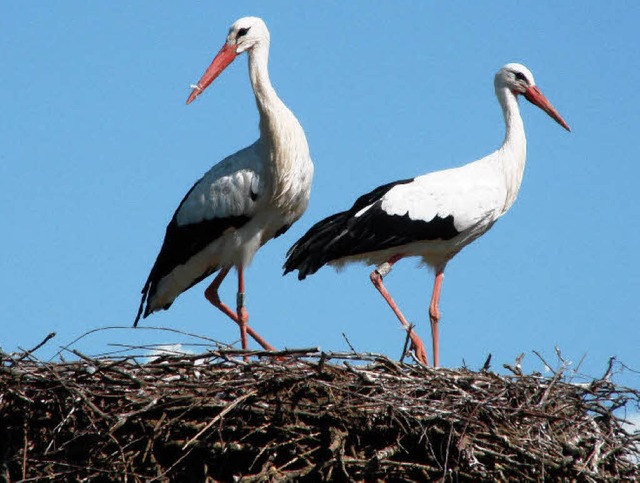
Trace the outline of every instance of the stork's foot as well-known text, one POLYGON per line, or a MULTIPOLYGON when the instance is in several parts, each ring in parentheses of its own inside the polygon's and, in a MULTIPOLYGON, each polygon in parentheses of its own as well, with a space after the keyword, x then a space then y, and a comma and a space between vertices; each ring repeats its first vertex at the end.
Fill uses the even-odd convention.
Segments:
POLYGON ((420 338, 401 312, 395 302, 386 289, 383 283, 383 277, 391 271, 393 264, 399 260, 402 256, 395 256, 379 266, 370 275, 370 281, 383 297, 407 332, 411 343, 411 348, 414 352, 417 359, 425 365, 429 365, 425 348, 423 343, 420 338))
POLYGON ((243 350, 248 350, 247 334, 253 338, 264 349, 270 351, 276 351, 275 347, 272 346, 248 325, 248 321, 249 317, 248 312, 244 306, 238 307, 235 321, 240 327, 242 346, 243 350))
POLYGON ((236 313, 220 300, 218 292, 219 282, 216 286, 219 276, 211 285, 206 289, 204 294, 209 302, 240 326, 241 334, 242 346, 245 351, 248 347, 247 338, 247 334, 255 340, 260 346, 269 351, 277 351, 274 347, 267 342, 256 332, 248 325, 248 313, 244 306, 238 308, 236 313))
POLYGON ((411 343, 411 350, 413 350, 416 357, 422 364, 429 365, 426 351, 423 342, 413 329, 412 327, 408 331, 408 335, 410 339, 411 343))

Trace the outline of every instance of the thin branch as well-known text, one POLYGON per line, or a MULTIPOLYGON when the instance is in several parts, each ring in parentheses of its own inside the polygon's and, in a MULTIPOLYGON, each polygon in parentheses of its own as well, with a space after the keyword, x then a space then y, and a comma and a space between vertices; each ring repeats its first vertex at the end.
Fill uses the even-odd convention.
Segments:
POLYGON ((41 342, 31 349, 23 352, 16 360, 16 362, 20 362, 28 357, 44 345, 51 339, 56 336, 56 332, 50 332, 41 342))

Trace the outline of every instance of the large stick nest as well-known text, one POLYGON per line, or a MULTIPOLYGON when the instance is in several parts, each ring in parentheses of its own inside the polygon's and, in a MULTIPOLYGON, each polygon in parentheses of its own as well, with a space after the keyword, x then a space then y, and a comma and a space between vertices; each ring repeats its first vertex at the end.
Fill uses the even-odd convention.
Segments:
POLYGON ((244 360, 237 351, 219 350, 195 356, 163 356, 149 362, 126 356, 115 358, 82 356, 74 362, 42 363, 25 354, 0 354, 0 477, 10 481, 40 479, 108 481, 151 481, 380 480, 408 481, 441 479, 445 481, 545 480, 590 481, 640 479, 638 433, 632 434, 622 420, 625 410, 640 406, 640 392, 610 383, 611 363, 605 377, 582 384, 570 383, 560 369, 551 377, 524 375, 515 367, 509 377, 482 371, 439 369, 401 363, 374 354, 322 353, 313 350, 287 351, 279 361, 266 357, 244 360))

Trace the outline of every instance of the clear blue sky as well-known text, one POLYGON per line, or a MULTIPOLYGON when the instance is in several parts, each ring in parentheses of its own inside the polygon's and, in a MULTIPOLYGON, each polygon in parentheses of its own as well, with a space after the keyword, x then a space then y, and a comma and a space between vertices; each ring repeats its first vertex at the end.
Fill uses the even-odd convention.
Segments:
MULTIPOLYGON (((317 170, 308 212, 289 232, 261 249, 247 273, 247 302, 252 326, 278 348, 318 346, 327 350, 346 350, 343 331, 356 349, 398 357, 405 339, 399 324, 369 281, 370 268, 356 264, 339 273, 325 268, 304 282, 280 275, 285 252, 316 220, 350 206, 357 196, 382 183, 470 162, 496 149, 504 136, 503 120, 493 92, 493 75, 505 62, 520 61, 532 70, 540 87, 574 130, 569 134, 534 106, 521 101, 528 141, 527 167, 519 198, 509 213, 485 236, 459 254, 447 268, 441 302, 441 363, 452 368, 465 363, 477 369, 491 352, 496 369, 525 351, 524 370, 542 369, 532 349, 555 362, 554 346, 575 363, 585 356, 580 372, 601 375, 611 355, 640 371, 639 179, 640 75, 640 2, 458 2, 314 2, 97 2, 61 1, 57 2, 4 2, 0 19, 0 141, 0 206, 2 221, 0 276, 2 315, 1 347, 6 351, 33 346, 52 330, 59 335, 38 354, 43 358, 91 328, 131 325, 138 307, 139 293, 161 244, 166 225, 186 191, 212 164, 256 140, 258 118, 247 74, 246 57, 239 57, 195 104, 185 106, 190 83, 196 82, 224 41, 228 27, 240 16, 255 15, 264 18, 271 32, 270 74, 276 89, 306 130, 317 170)), ((171 327, 231 343, 237 340, 237 328, 203 299, 203 284, 182 295, 170 309, 144 320, 144 327, 171 327)), ((433 275, 412 261, 402 261, 385 282, 426 342, 429 338, 427 310, 433 275)), ((96 333, 76 346, 91 355, 111 349, 111 343, 147 344, 182 340, 166 332, 126 329, 96 333)), ((236 284, 229 278, 221 296, 233 305, 236 284)), ((627 370, 618 380, 640 387, 640 376, 627 370)))

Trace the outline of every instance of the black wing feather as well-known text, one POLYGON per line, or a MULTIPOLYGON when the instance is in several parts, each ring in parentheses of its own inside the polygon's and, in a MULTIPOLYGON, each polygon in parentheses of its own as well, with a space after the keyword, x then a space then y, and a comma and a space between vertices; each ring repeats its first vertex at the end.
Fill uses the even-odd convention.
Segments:
POLYGON ((381 186, 357 199, 350 210, 332 215, 314 225, 287 253, 287 259, 284 266, 285 273, 298 269, 298 277, 301 281, 309 274, 313 274, 326 263, 342 258, 382 250, 422 240, 450 239, 459 234, 453 223, 453 216, 441 217, 437 215, 429 221, 411 219, 408 214, 400 215, 390 215, 382 209, 382 197, 395 186, 412 182, 414 179, 406 179, 381 186), (358 217, 354 215, 369 205, 373 205, 368 210, 358 217))
MULTIPOLYGON (((188 260, 206 247, 230 228, 239 229, 251 219, 247 216, 238 216, 208 220, 193 224, 179 226, 174 216, 166 231, 164 242, 143 289, 141 302, 134 326, 136 326, 141 315, 144 303, 155 295, 158 282, 178 266, 185 264, 188 260)), ((194 280, 188 288, 196 284, 217 270, 218 267, 211 267, 198 278, 194 280)), ((149 315, 149 306, 147 305, 143 318, 149 315)))
MULTIPOLYGON (((148 303, 143 315, 143 309, 146 302, 155 295, 159 281, 178 266, 184 264, 191 258, 219 237, 227 230, 231 228, 238 229, 249 221, 250 217, 243 215, 205 220, 193 224, 179 225, 177 221, 177 216, 182 206, 200 180, 192 186, 192 187, 183 198, 166 229, 165 237, 160 251, 141 292, 142 297, 134 325, 136 327, 140 317, 146 318, 150 312, 148 303)), ((219 267, 209 267, 201 276, 194 280, 188 288, 198 283, 205 278, 216 271, 219 267)))

